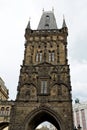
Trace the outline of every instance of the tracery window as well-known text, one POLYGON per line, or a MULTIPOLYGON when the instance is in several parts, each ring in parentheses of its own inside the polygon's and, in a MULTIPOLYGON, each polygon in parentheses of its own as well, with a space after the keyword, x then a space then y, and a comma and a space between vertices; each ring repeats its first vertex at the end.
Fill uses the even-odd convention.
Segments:
POLYGON ((54 51, 50 52, 52 51, 49 51, 49 62, 53 62, 54 61, 54 57, 55 55, 54 51))
POLYGON ((39 54, 39 60, 41 63, 42 59, 42 50, 39 54))
POLYGON ((37 51, 36 58, 36 62, 41 62, 42 60, 42 51, 38 52, 37 51))
POLYGON ((41 81, 41 94, 47 94, 47 82, 48 81, 45 80, 41 81))

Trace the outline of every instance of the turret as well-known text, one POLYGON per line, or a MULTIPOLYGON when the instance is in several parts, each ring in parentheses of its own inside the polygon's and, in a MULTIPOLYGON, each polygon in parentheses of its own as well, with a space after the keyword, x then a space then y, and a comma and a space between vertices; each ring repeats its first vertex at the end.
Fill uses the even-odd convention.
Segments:
POLYGON ((28 21, 27 29, 31 29, 30 22, 30 17, 29 19, 29 23, 28 21))
POLYGON ((63 17, 63 21, 62 28, 67 28, 67 27, 64 16, 63 17))

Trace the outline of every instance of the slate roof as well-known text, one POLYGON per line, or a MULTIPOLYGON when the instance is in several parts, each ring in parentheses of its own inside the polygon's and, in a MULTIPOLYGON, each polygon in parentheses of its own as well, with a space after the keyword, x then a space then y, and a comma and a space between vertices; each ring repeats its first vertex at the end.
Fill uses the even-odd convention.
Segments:
POLYGON ((37 30, 50 29, 57 29, 56 18, 55 20, 54 12, 52 11, 44 11, 41 17, 37 30))

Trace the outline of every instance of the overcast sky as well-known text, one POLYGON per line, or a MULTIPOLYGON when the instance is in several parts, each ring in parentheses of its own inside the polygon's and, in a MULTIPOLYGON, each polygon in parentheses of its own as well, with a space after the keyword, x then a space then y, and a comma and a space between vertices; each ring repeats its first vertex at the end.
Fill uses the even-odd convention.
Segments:
POLYGON ((37 29, 38 24, 41 17, 43 8, 44 8, 45 11, 49 11, 53 9, 54 7, 54 12, 56 19, 58 27, 59 28, 61 28, 62 24, 63 16, 64 14, 69 32, 68 41, 68 56, 70 67, 71 80, 72 90, 73 99, 78 98, 82 101, 87 101, 87 91, 86 93, 87 87, 87 0, 0 0, 0 77, 4 80, 5 84, 9 90, 9 95, 10 99, 15 99, 17 92, 17 87, 19 78, 20 66, 24 57, 24 44, 25 40, 24 36, 25 32, 25 29, 29 20, 30 17, 31 19, 31 28, 33 29, 37 29))

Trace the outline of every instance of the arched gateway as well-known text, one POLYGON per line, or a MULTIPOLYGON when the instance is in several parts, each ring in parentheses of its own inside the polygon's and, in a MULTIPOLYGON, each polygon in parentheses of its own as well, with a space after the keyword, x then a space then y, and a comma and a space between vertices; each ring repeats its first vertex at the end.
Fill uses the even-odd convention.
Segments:
POLYGON ((68 29, 65 22, 65 19, 63 19, 63 24, 61 29, 58 29, 57 26, 54 14, 52 11, 45 11, 47 12, 43 12, 40 22, 38 26, 37 30, 32 30, 30 26, 30 20, 29 22, 26 29, 25 34, 26 43, 25 44, 25 50, 23 64, 21 67, 19 79, 17 97, 12 107, 10 124, 9 129, 10 130, 35 130, 38 125, 45 121, 47 121, 53 124, 57 129, 58 130, 72 130, 73 128, 72 106, 71 86, 70 77, 70 71, 67 58, 67 41, 68 29))
POLYGON ((41 107, 33 111, 31 111, 33 112, 29 114, 26 119, 24 125, 25 130, 33 130, 40 124, 45 121, 48 121, 54 125, 58 130, 62 130, 63 128, 62 129, 63 125, 60 125, 63 123, 62 120, 59 115, 58 115, 52 110, 48 107, 48 108, 44 106, 41 107))

